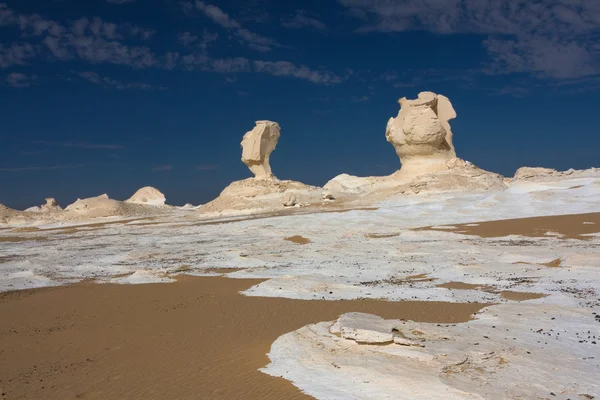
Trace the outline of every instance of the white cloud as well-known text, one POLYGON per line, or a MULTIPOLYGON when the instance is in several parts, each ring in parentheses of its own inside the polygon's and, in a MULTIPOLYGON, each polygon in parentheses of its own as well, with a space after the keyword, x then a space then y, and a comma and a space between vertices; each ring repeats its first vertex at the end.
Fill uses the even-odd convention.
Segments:
POLYGON ((13 87, 18 88, 25 88, 31 86, 33 82, 37 79, 36 75, 27 76, 27 75, 20 73, 10 73, 6 78, 7 84, 13 87))
POLYGON ((315 30, 323 32, 327 31, 327 26, 322 22, 314 18, 309 17, 304 10, 298 10, 294 16, 288 19, 283 19, 281 23, 283 27, 291 29, 299 29, 306 28, 315 30))
POLYGON ((34 47, 30 44, 26 43, 14 43, 9 46, 10 47, 6 47, 0 43, 0 68, 8 68, 17 65, 26 65, 29 60, 33 59, 36 55, 36 51, 34 47))
POLYGON ((88 81, 94 84, 102 86, 108 88, 112 88, 120 90, 126 90, 135 89, 148 90, 157 89, 162 90, 166 89, 165 87, 148 84, 147 83, 133 82, 125 83, 115 79, 106 76, 102 77, 98 73, 87 71, 82 72, 76 72, 75 74, 88 81))
POLYGON ((600 26, 600 2, 585 0, 559 0, 545 1, 513 0, 337 0, 355 15, 360 15, 366 21, 360 31, 399 32, 421 30, 442 34, 477 34, 489 36, 484 43, 492 59, 487 71, 493 73, 518 72, 527 72, 551 78, 571 78, 600 74, 600 51, 598 30, 600 26))
MULTIPOLYGON (((239 22, 233 19, 226 13, 218 7, 198 0, 195 3, 195 7, 202 12, 215 23, 226 29, 230 30, 239 38, 246 43, 251 48, 258 51, 265 52, 271 51, 273 47, 280 46, 275 40, 252 32, 247 29, 242 27, 239 22)), ((190 9, 189 3, 185 3, 188 5, 183 7, 184 9, 190 9)))
POLYGON ((210 43, 214 42, 218 39, 219 35, 215 33, 210 33, 205 28, 202 37, 195 35, 189 32, 185 32, 178 35, 178 41, 186 47, 196 46, 200 48, 205 51, 207 50, 210 43))
MULTIPOLYGON (((110 64, 127 66, 135 69, 152 68, 161 68, 169 70, 180 68, 192 71, 212 72, 225 74, 248 73, 261 73, 276 76, 294 77, 318 84, 337 84, 343 82, 346 78, 322 68, 316 69, 286 61, 254 61, 244 57, 215 58, 208 55, 207 51, 210 44, 218 39, 218 35, 205 30, 201 36, 186 31, 177 37, 184 46, 190 48, 189 53, 169 52, 159 56, 147 46, 129 42, 149 39, 155 32, 128 24, 118 24, 107 22, 98 17, 78 19, 66 25, 45 19, 36 14, 18 14, 0 3, 0 25, 16 27, 21 30, 22 36, 40 43, 16 43, 7 48, 0 44, 0 68, 6 68, 17 65, 24 65, 35 58, 65 61, 82 61, 92 64, 110 64)), ((278 44, 273 40, 254 33, 244 28, 227 14, 217 7, 197 0, 195 7, 203 12, 216 23, 230 30, 250 47, 262 51, 267 51, 278 44)), ((142 83, 125 83, 109 77, 101 76, 94 72, 82 72, 75 74, 94 84, 121 90, 132 89, 165 89, 163 87, 142 83)), ((13 85, 27 85, 19 74, 10 79, 13 85)))
POLYGON ((62 61, 78 59, 92 63, 108 63, 120 65, 125 65, 135 68, 145 68, 153 66, 159 66, 160 60, 148 47, 124 43, 125 39, 132 40, 149 40, 155 32, 130 24, 116 24, 104 21, 97 17, 91 19, 81 18, 73 22, 68 26, 64 26, 56 22, 45 19, 36 14, 19 14, 11 10, 4 4, 0 3, 0 26, 14 26, 20 29, 23 38, 41 37, 41 46, 29 44, 14 44, 7 48, 0 44, 0 67, 5 68, 12 65, 23 65, 28 60, 33 58, 40 53, 41 49, 46 48, 52 57, 62 61))
POLYGON ((23 172, 42 171, 46 171, 66 169, 70 169, 79 168, 83 167, 83 165, 55 165, 53 166, 38 166, 16 167, 0 168, 0 172, 23 172))
POLYGON ((254 61, 253 66, 255 71, 265 73, 276 76, 286 76, 304 79, 317 84, 337 84, 343 82, 346 78, 340 76, 326 70, 315 70, 303 65, 299 66, 287 61, 279 61, 275 62, 267 61, 254 61))

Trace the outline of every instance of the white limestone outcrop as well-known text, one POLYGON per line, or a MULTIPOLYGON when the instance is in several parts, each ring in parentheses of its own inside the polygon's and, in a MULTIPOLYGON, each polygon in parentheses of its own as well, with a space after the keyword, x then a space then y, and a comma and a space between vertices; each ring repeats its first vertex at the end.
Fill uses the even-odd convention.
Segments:
POLYGON ((453 135, 450 126, 449 121, 457 116, 451 103, 447 97, 430 92, 421 92, 416 100, 408 100, 405 96, 398 101, 401 107, 397 117, 389 120, 386 129, 386 138, 394 147, 402 163, 401 174, 408 177, 414 177, 420 174, 444 170, 448 161, 457 157, 452 140, 453 135))
POLYGON ((140 189, 130 198, 125 203, 156 206, 161 206, 165 205, 166 200, 165 195, 155 188, 148 186, 140 189))
POLYGON ((271 169, 269 161, 271 153, 275 150, 277 144, 280 136, 280 127, 278 123, 264 120, 262 121, 256 121, 256 126, 250 131, 245 134, 241 143, 242 149, 242 160, 248 167, 255 176, 256 179, 275 179, 271 169))
POLYGON ((485 191, 506 188, 503 176, 485 171, 464 160, 457 158, 450 123, 457 115, 448 97, 430 92, 421 92, 416 100, 409 100, 404 97, 399 100, 401 108, 397 117, 389 119, 386 129, 386 139, 393 145, 401 163, 401 169, 388 176, 374 177, 359 177, 343 174, 335 177, 323 187, 330 194, 347 202, 357 202, 367 204, 399 194, 417 194, 424 192, 485 191))
POLYGON ((246 133, 242 142, 242 160, 248 167, 255 177, 233 182, 220 193, 219 197, 210 202, 199 207, 199 213, 218 215, 233 214, 247 214, 278 211, 289 207, 310 204, 322 201, 322 189, 291 180, 279 180, 273 175, 269 161, 270 155, 275 148, 280 136, 280 127, 278 123, 270 121, 257 121, 254 129, 246 133))

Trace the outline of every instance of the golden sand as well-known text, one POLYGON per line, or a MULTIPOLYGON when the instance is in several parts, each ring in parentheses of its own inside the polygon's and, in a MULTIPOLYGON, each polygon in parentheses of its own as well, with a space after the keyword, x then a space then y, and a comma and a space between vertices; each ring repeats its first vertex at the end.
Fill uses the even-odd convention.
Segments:
POLYGON ((449 282, 445 283, 436 285, 437 287, 450 289, 455 290, 485 290, 485 291, 494 289, 491 286, 478 284, 472 284, 461 282, 449 282))
POLYGON ((296 244, 304 245, 307 244, 311 243, 311 240, 307 238, 297 235, 294 236, 285 238, 284 240, 292 242, 296 244))
POLYGON ((181 277, 177 283, 139 285, 81 284, 65 287, 30 290, 0 294, 0 386, 7 399, 42 399, 46 400, 83 399, 129 399, 309 399, 285 379, 271 377, 257 370, 268 363, 267 354, 272 343, 281 335, 311 323, 333 320, 344 312, 367 312, 390 318, 443 323, 465 322, 485 305, 432 302, 334 301, 304 301, 274 298, 243 297, 238 292, 262 281, 258 280, 239 280, 216 277, 181 277))
POLYGON ((589 234, 600 233, 600 213, 584 214, 566 215, 537 217, 481 222, 466 224, 455 224, 451 226, 454 228, 439 229, 438 227, 427 227, 415 229, 419 231, 426 230, 435 230, 447 232, 452 232, 469 235, 474 235, 485 238, 496 237, 502 237, 512 235, 517 235, 529 237, 548 237, 547 232, 557 233, 562 238, 586 240, 590 238, 581 235, 589 234))

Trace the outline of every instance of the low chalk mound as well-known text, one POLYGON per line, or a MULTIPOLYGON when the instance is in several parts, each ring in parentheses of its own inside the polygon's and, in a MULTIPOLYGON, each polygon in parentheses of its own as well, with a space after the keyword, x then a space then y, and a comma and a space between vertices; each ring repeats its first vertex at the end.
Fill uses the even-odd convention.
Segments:
POLYGON ((117 216, 124 217, 136 217, 157 214, 157 207, 150 207, 146 205, 132 204, 115 200, 109 198, 107 193, 99 196, 85 199, 80 199, 65 208, 65 213, 62 218, 63 220, 76 219, 88 219, 104 217, 113 217, 117 216))
POLYGON ((144 205, 159 206, 164 206, 166 201, 165 195, 155 188, 148 186, 149 187, 144 187, 138 190, 132 197, 125 201, 127 203, 144 205))
POLYGON ((558 180, 566 178, 574 178, 595 177, 600 169, 596 168, 592 168, 584 170, 580 170, 570 169, 566 171, 558 171, 550 168, 534 167, 521 167, 516 172, 512 180, 515 181, 539 181, 558 180))
POLYGON ((200 207, 200 212, 207 213, 220 213, 261 212, 272 212, 285 209, 287 207, 298 207, 322 201, 322 189, 295 181, 284 180, 248 178, 244 180, 234 182, 222 191, 218 198, 200 207))
POLYGON ((69 214, 84 216, 92 218, 125 215, 127 212, 127 206, 122 202, 115 200, 109 198, 107 194, 104 194, 99 196, 83 199, 79 199, 72 204, 66 207, 65 209, 69 214))

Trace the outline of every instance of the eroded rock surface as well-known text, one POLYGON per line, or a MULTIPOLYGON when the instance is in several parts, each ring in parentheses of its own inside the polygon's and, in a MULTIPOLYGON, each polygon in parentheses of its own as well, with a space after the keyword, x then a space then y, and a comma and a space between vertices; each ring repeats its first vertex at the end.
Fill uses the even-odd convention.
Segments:
POLYGON ((233 182, 221 192, 218 198, 198 208, 201 213, 222 215, 227 214, 247 214, 278 211, 290 207, 322 201, 322 192, 320 188, 289 180, 279 180, 273 175, 269 161, 270 155, 276 147, 280 134, 280 127, 278 123, 270 121, 257 121, 255 128, 245 134, 242 143, 242 160, 254 174, 255 177, 233 182))
POLYGON ((248 167, 255 176, 255 178, 260 180, 265 179, 271 179, 275 178, 271 170, 269 160, 271 154, 275 149, 280 136, 280 127, 278 123, 270 121, 257 121, 255 127, 250 131, 245 134, 241 143, 242 149, 242 160, 248 167))
POLYGON ((452 133, 449 122, 457 116, 449 99, 444 96, 429 92, 421 92, 416 100, 409 100, 405 97, 398 100, 401 108, 397 117, 389 119, 386 130, 386 138, 394 147, 402 163, 402 173, 408 175, 415 176, 421 173, 433 172, 444 169, 447 161, 457 157, 452 140, 452 133))

